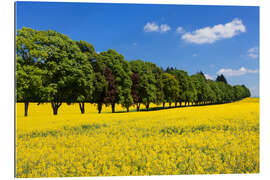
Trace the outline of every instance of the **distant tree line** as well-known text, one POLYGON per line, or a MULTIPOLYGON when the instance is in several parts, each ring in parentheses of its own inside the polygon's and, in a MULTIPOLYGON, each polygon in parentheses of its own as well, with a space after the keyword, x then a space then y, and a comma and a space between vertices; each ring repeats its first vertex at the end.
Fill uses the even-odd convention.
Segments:
POLYGON ((62 103, 78 103, 81 113, 85 113, 85 103, 93 103, 97 104, 98 113, 101 113, 103 105, 111 106, 112 112, 115 112, 115 104, 121 104, 127 111, 134 104, 139 112, 142 104, 149 110, 150 103, 162 104, 165 109, 165 103, 169 103, 169 107, 173 102, 177 108, 183 104, 190 105, 225 103, 235 101, 250 96, 250 90, 243 85, 237 85, 233 86, 228 83, 223 75, 218 76, 215 81, 206 79, 202 71, 189 77, 188 72, 174 68, 168 68, 164 70, 153 63, 139 60, 126 61, 123 55, 111 49, 100 53, 96 53, 94 47, 86 41, 74 41, 65 35, 51 30, 43 31, 39 31, 24 27, 16 32, 16 96, 17 102, 24 102, 25 108, 25 117, 28 113, 29 102, 34 102, 41 103, 50 102, 54 115, 57 115, 58 110, 62 103))

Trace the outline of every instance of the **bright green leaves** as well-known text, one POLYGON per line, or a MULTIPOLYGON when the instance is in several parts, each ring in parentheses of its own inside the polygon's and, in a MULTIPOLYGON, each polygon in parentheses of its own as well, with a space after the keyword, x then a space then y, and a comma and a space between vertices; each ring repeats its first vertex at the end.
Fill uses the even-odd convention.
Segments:
POLYGON ((175 102, 175 101, 177 98, 179 94, 179 84, 178 82, 173 75, 166 73, 164 73, 162 77, 163 87, 165 100, 170 103, 175 102))
POLYGON ((94 47, 86 41, 73 41, 67 36, 52 30, 44 31, 39 31, 24 27, 16 33, 16 93, 17 101, 26 102, 32 101, 37 102, 51 102, 55 115, 62 102, 70 103, 80 102, 81 113, 84 113, 84 102, 98 103, 98 111, 101 112, 103 104, 112 105, 112 113, 116 104, 120 104, 129 111, 129 107, 136 103, 138 111, 141 104, 144 104, 148 110, 150 103, 159 104, 169 102, 170 104, 174 101, 177 107, 177 102, 214 103, 224 103, 250 96, 250 91, 243 85, 239 85, 233 86, 229 85, 223 75, 218 76, 217 81, 207 80, 202 72, 189 76, 187 72, 173 68, 167 68, 166 72, 152 62, 147 62, 140 60, 126 61, 123 55, 111 49, 100 53, 96 53, 94 47))
POLYGON ((18 100, 26 101, 47 102, 47 101, 54 102, 68 102, 66 103, 91 101, 94 89, 93 83, 94 79, 94 72, 91 63, 88 59, 88 55, 81 51, 76 42, 64 35, 55 31, 38 31, 28 28, 23 28, 17 32, 16 42, 17 52, 17 68, 16 72, 17 82, 17 92, 18 100))

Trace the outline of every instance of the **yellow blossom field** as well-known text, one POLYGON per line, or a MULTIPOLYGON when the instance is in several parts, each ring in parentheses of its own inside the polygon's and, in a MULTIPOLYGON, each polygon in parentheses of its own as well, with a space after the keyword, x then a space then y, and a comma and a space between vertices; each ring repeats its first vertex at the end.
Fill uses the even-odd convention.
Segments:
MULTIPOLYGON (((140 175, 168 175, 191 174, 216 174, 239 173, 259 173, 259 98, 247 98, 240 101, 227 104, 165 109, 165 110, 122 113, 110 113, 110 107, 104 107, 101 114, 97 114, 97 106, 90 104, 86 104, 86 113, 81 116, 78 104, 67 105, 63 104, 59 109, 59 115, 53 116, 50 104, 42 104, 30 103, 28 117, 23 116, 24 107, 23 103, 16 103, 16 177, 45 177, 90 176, 117 176, 140 175)), ((118 106, 115 111, 120 112, 125 110, 118 106)), ((135 110, 134 106, 131 111, 135 110)))

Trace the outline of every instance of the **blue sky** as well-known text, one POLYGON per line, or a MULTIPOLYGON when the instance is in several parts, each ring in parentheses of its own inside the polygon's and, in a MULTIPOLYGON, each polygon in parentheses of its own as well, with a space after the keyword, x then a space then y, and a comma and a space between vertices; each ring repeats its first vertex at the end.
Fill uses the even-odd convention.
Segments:
POLYGON ((215 79, 218 74, 223 73, 231 85, 244 84, 251 90, 252 96, 259 96, 259 7, 229 6, 214 6, 162 5, 118 4, 71 3, 20 2, 19 2, 16 2, 16 29, 20 29, 25 26, 38 30, 46 30, 50 29, 67 35, 74 40, 84 40, 94 45, 97 52, 101 52, 110 49, 114 49, 125 56, 126 60, 131 60, 140 59, 153 62, 164 68, 171 66, 180 69, 186 70, 190 75, 200 71, 204 72, 208 78, 215 79))

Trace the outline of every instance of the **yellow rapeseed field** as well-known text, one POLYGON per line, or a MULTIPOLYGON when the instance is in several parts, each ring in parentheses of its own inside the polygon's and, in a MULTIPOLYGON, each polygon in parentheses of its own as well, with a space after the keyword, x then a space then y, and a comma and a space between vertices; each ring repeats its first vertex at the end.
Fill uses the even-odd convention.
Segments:
MULTIPOLYGON (((98 114, 95 105, 86 104, 86 114, 81 115, 78 104, 68 105, 63 104, 60 108, 57 116, 52 115, 52 110, 50 104, 42 104, 38 106, 34 103, 29 104, 29 117, 23 117, 23 103, 17 103, 16 122, 16 177, 50 177, 85 176, 115 176, 138 175, 163 175, 229 173, 259 173, 259 98, 248 98, 241 101, 220 105, 177 108, 146 112, 110 113, 110 107, 105 107, 103 114, 98 114)), ((124 111, 120 106, 115 110, 124 111)))

